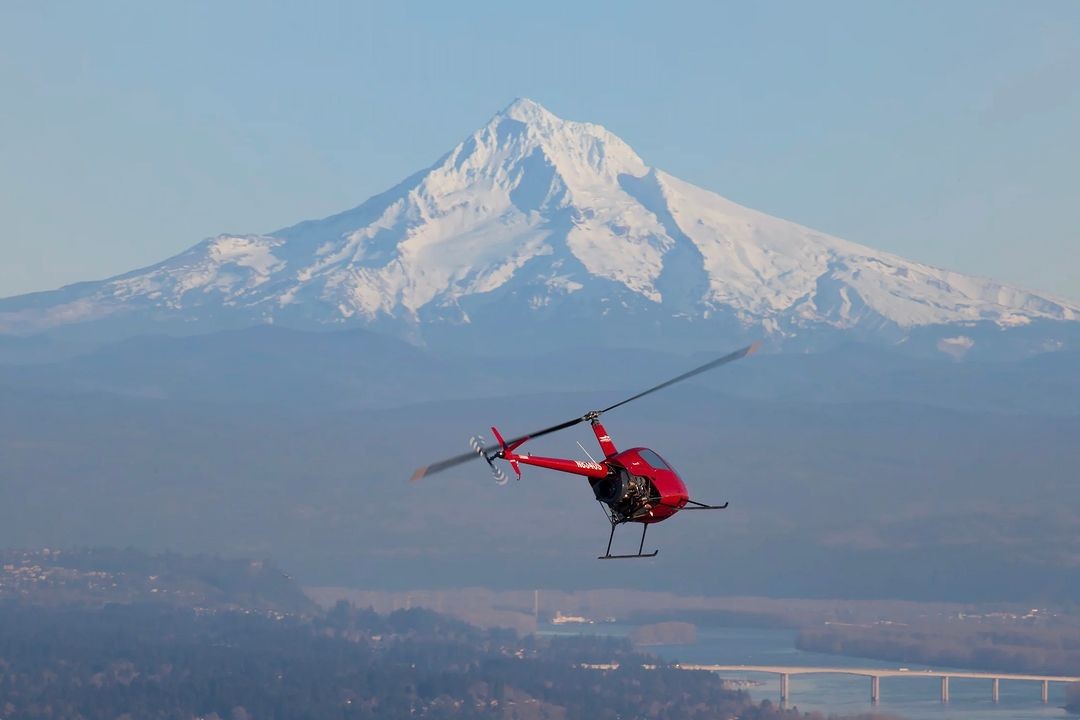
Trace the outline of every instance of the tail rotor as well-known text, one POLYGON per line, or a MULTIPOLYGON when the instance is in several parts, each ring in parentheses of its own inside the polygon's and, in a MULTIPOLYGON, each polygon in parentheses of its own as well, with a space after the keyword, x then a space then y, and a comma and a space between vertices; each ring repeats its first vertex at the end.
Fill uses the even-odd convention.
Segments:
POLYGON ((496 484, 501 485, 505 485, 508 481, 508 477, 502 469, 494 464, 493 460, 499 457, 499 453, 495 453, 490 456, 485 452, 486 442, 483 436, 473 436, 470 440, 470 444, 473 449, 488 465, 491 471, 496 484))

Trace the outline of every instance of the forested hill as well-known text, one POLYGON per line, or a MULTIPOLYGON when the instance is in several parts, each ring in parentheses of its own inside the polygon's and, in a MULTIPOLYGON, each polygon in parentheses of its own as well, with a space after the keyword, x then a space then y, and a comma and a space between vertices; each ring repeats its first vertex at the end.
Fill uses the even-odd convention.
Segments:
POLYGON ((597 638, 520 638, 509 631, 483 631, 425 610, 403 610, 384 616, 343 603, 315 618, 234 612, 199 613, 163 604, 112 605, 99 610, 34 607, 10 602, 0 603, 0 717, 7 719, 80 718, 85 720, 222 718, 272 720, 355 718, 503 718, 538 719, 681 718, 739 717, 748 720, 792 720, 806 716, 767 703, 753 704, 745 693, 727 690, 717 675, 664 667, 644 668, 652 659, 634 652, 627 641, 597 638), (581 666, 590 663, 619 663, 618 670, 600 670, 581 666))

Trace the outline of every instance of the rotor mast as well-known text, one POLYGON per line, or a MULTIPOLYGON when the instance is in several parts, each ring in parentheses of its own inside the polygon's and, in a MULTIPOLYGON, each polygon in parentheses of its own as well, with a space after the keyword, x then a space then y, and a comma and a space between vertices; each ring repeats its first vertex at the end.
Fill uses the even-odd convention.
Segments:
POLYGON ((605 456, 609 458, 617 454, 618 452, 609 435, 599 420, 601 411, 591 411, 584 416, 590 423, 593 431, 602 450, 605 456))

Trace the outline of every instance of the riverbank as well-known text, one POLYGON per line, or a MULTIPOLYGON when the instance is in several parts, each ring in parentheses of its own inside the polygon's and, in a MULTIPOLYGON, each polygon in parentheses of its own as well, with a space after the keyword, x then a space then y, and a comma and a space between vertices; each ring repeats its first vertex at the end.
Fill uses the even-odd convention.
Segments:
POLYGON ((1051 618, 1042 623, 1036 615, 1027 624, 1007 625, 973 622, 926 622, 902 625, 877 623, 866 625, 840 624, 834 623, 801 629, 795 644, 799 649, 830 654, 866 657, 904 664, 914 663, 1016 673, 1063 675, 1080 675, 1080 628, 1051 618))
MULTIPOLYGON (((999 703, 992 702, 990 682, 982 680, 952 680, 949 704, 941 704, 939 679, 920 677, 924 665, 912 664, 910 677, 884 678, 880 685, 881 701, 876 705, 870 702, 870 678, 841 675, 811 675, 792 677, 789 681, 789 706, 830 715, 854 717, 872 714, 903 717, 910 720, 1064 720, 1069 717, 1063 708, 1066 701, 1065 690, 1061 685, 1051 685, 1049 703, 1041 703, 1039 684, 1023 682, 1001 683, 999 703)), ((782 628, 711 627, 698 625, 697 642, 691 645, 650 646, 646 650, 664 661, 688 664, 832 666, 836 667, 890 667, 886 663, 865 658, 829 655, 801 650, 795 647, 796 631, 782 628)), ((748 672, 721 673, 726 681, 754 683, 746 688, 755 701, 780 702, 780 681, 776 675, 748 672)), ((541 625, 540 634, 609 634, 627 636, 634 626, 618 623, 575 628, 541 625)))

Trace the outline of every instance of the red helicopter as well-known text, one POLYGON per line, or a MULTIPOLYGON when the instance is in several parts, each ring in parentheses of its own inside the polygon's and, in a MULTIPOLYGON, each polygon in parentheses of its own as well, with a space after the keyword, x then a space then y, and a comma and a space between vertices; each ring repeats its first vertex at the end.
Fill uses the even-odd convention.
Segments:
POLYGON ((486 460, 499 484, 507 483, 506 473, 493 462, 498 459, 507 461, 520 480, 520 464, 536 466, 587 477, 595 497, 610 521, 611 529, 606 551, 599 559, 653 558, 659 551, 643 552, 645 535, 649 525, 665 520, 681 510, 715 510, 727 508, 728 504, 710 505, 690 499, 686 486, 676 471, 653 450, 641 447, 619 451, 598 419, 602 414, 681 381, 752 354, 760 347, 760 341, 755 343, 712 361, 601 410, 591 411, 580 417, 506 441, 495 427, 491 428, 498 445, 486 446, 482 437, 471 438, 473 451, 417 469, 410 480, 415 481, 478 457, 486 460), (514 452, 526 441, 569 428, 588 420, 605 457, 602 461, 586 461, 534 456, 514 452), (616 526, 630 522, 643 524, 638 553, 611 555, 611 547, 616 526))

